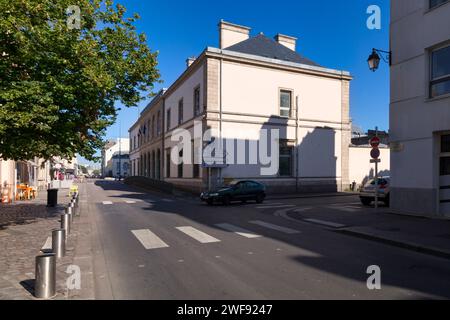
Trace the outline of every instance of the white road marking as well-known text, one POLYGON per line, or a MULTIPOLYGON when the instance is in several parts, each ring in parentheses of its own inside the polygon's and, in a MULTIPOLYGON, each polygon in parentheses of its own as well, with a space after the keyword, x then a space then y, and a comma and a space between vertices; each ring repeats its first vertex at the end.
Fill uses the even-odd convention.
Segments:
POLYGON ((341 228, 346 226, 347 225, 340 224, 338 223, 321 220, 315 219, 302 219, 305 221, 313 223, 327 226, 335 228, 341 228))
POLYGON ((226 223, 222 223, 220 224, 216 224, 216 226, 225 230, 230 231, 247 238, 257 238, 262 236, 248 230, 231 224, 226 223))
POLYGON ((260 209, 271 209, 284 208, 288 208, 295 207, 295 205, 270 205, 268 206, 259 206, 255 208, 260 209))
POLYGON ((281 226, 258 220, 254 220, 256 221, 249 221, 249 223, 255 224, 260 226, 275 230, 285 233, 290 234, 296 234, 300 233, 299 231, 281 226))
POLYGON ((110 201, 103 201, 103 203, 102 201, 103 205, 110 205, 114 204, 110 201))
POLYGON ((165 248, 170 246, 168 245, 152 232, 150 230, 146 229, 142 229, 140 230, 131 230, 131 231, 134 235, 141 243, 144 247, 146 249, 152 249, 165 248))
POLYGON ((355 212, 359 210, 354 208, 348 207, 337 207, 333 209, 346 212, 355 212))
POLYGON ((128 204, 135 204, 136 202, 137 201, 126 200, 125 202, 128 204))
POLYGON ((50 237, 47 237, 46 241, 41 249, 41 251, 52 250, 52 237, 48 236, 50 237))
POLYGON ((185 226, 183 227, 176 227, 178 230, 193 238, 201 243, 208 243, 219 242, 221 241, 201 231, 190 226, 185 226))

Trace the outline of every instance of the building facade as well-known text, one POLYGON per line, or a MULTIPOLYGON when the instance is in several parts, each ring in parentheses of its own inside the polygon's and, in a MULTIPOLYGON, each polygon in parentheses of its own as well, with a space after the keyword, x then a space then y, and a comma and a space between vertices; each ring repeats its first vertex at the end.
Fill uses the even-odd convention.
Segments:
POLYGON ((129 154, 130 143, 129 138, 119 138, 107 141, 101 152, 102 163, 101 164, 101 172, 103 177, 113 177, 113 163, 112 158, 114 155, 125 154, 129 154))
POLYGON ((219 48, 208 47, 196 58, 188 58, 186 70, 169 88, 160 92, 141 114, 138 120, 129 130, 132 149, 130 156, 133 175, 141 175, 170 182, 182 188, 198 191, 211 188, 233 179, 253 179, 263 182, 270 192, 311 191, 333 191, 346 189, 349 185, 349 148, 351 136, 351 120, 349 116, 349 94, 351 77, 348 72, 325 68, 297 53, 297 38, 278 34, 273 39, 261 34, 251 37, 250 28, 221 21, 219 25, 219 48), (270 174, 260 174, 268 164, 253 158, 261 150, 262 130, 278 129, 279 143, 276 150, 270 150, 271 155, 275 155, 280 168, 270 174), (208 130, 212 130, 212 141, 234 141, 222 148, 219 158, 223 158, 223 163, 212 165, 198 158, 208 144, 202 137, 208 130), (191 148, 179 149, 179 141, 173 138, 179 129, 185 129, 191 136, 191 148), (187 149, 195 151, 190 153, 191 161, 181 164, 170 161, 175 146, 180 159, 185 159, 187 149), (238 146, 244 147, 245 153, 240 155, 238 146))
POLYGON ((450 213, 450 0, 392 0, 391 5, 391 28, 390 32, 392 56, 391 77, 390 131, 391 139, 391 174, 392 178, 391 205, 394 210, 422 215, 449 217, 450 213))

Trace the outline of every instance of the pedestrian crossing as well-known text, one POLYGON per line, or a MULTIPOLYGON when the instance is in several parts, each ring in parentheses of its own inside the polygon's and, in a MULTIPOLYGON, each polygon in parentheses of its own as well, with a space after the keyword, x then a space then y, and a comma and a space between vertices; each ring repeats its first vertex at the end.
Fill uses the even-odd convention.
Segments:
MULTIPOLYGON (((131 232, 141 245, 147 250, 167 248, 170 248, 170 243, 163 240, 155 233, 149 229, 139 229, 137 230, 131 230, 131 232)), ((181 226, 177 227, 174 227, 174 230, 179 231, 181 237, 191 239, 201 244, 220 243, 222 240, 201 230, 198 228, 191 226, 181 226)), ((223 230, 228 231, 237 236, 249 239, 262 238, 263 235, 236 225, 228 223, 220 223, 214 225, 223 230)), ((256 221, 249 221, 249 223, 258 226, 258 227, 272 230, 290 235, 299 234, 300 231, 293 229, 258 220, 256 221)))

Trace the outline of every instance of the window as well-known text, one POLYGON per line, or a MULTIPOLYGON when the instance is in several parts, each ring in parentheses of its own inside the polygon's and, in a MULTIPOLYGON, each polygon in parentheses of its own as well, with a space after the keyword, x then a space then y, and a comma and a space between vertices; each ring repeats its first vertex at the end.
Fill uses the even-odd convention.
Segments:
POLYGON ((166 130, 168 131, 170 130, 171 114, 171 110, 169 109, 168 108, 167 113, 166 126, 166 130))
POLYGON ((166 153, 166 177, 169 178, 170 178, 170 172, 171 162, 170 149, 168 149, 166 153))
POLYGON ((430 0, 430 9, 431 9, 435 7, 439 6, 449 1, 450 0, 430 0))
POLYGON ((443 176, 450 175, 450 157, 441 157, 440 160, 440 175, 443 176))
MULTIPOLYGON (((183 163, 182 161, 179 165, 178 163, 178 178, 183 178, 183 163)), ((182 158, 183 156, 183 151, 182 149, 179 153, 179 157, 182 158)))
POLYGON ((196 158, 195 144, 193 139, 192 141, 192 149, 191 147, 192 152, 192 156, 193 174, 193 178, 199 178, 200 172, 199 164, 196 162, 198 162, 196 158))
POLYGON ((450 153, 450 135, 442 135, 441 138, 441 153, 450 153))
POLYGON ((200 87, 196 87, 198 88, 194 89, 194 116, 198 116, 200 113, 200 87))
POLYGON ((447 94, 450 94, 450 46, 435 50, 431 54, 431 70, 430 93, 430 97, 432 98, 447 94))
POLYGON ((155 123, 155 115, 153 115, 152 120, 152 138, 156 137, 155 136, 155 128, 156 130, 155 123))
POLYGON ((161 132, 161 115, 160 111, 158 111, 157 116, 157 136, 160 136, 161 132))
POLYGON ((282 90, 280 92, 280 116, 285 117, 290 117, 291 111, 291 101, 292 91, 282 90))
POLYGON ((134 145, 133 149, 136 149, 136 136, 134 136, 133 139, 133 147, 134 145))
POLYGON ((287 146, 280 141, 279 160, 279 176, 292 176, 292 147, 287 146))
POLYGON ((178 103, 178 124, 182 124, 183 122, 183 99, 181 99, 178 103))

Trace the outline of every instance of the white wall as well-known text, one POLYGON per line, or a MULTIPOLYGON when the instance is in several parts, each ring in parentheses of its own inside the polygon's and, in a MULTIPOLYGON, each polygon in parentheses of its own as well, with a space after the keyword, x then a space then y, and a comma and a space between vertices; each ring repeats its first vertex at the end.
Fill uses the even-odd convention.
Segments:
MULTIPOLYGON (((375 176, 375 164, 370 163, 370 152, 372 148, 368 146, 351 146, 349 152, 349 173, 350 183, 355 182, 359 186, 375 176)), ((390 176, 390 152, 389 148, 380 148, 380 157, 381 161, 378 165, 379 175, 384 176, 390 176)))
POLYGON ((222 67, 223 73, 223 103, 222 109, 226 112, 249 113, 270 116, 275 115, 279 115, 279 92, 281 88, 293 90, 293 103, 295 103, 295 97, 299 96, 299 117, 304 119, 341 122, 341 81, 339 80, 296 73, 227 62, 224 62, 222 67))

